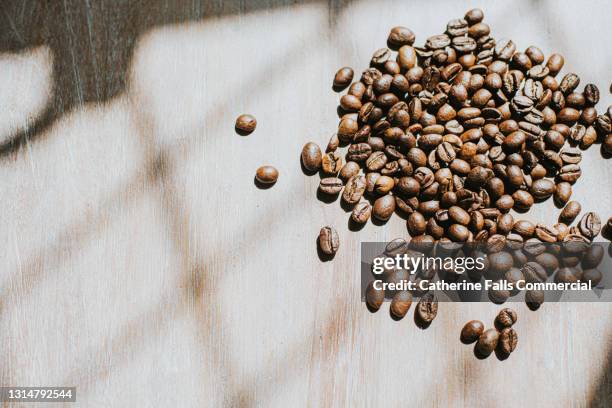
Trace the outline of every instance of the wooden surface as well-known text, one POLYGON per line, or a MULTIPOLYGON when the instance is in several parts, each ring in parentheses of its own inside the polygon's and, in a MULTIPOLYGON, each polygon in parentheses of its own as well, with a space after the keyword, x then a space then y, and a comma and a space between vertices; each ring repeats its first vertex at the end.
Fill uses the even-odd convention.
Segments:
MULTIPOLYGON (((331 81, 336 68, 347 64, 361 72, 375 49, 384 46, 389 27, 400 24, 413 28, 419 44, 476 4, 460 1, 430 2, 322 2, 234 1, 40 2, 15 0, 0 3, 0 345, 0 385, 77 386, 77 407, 152 406, 280 406, 582 407, 612 405, 612 308, 610 304, 546 304, 536 314, 517 303, 519 347, 507 361, 477 359, 458 339, 460 327, 469 319, 479 319, 490 325, 499 307, 491 304, 441 304, 438 317, 427 331, 416 328, 411 315, 399 322, 390 319, 387 305, 374 315, 359 300, 359 243, 406 236, 405 222, 395 215, 383 228, 369 224, 358 233, 347 229, 348 215, 337 202, 326 204, 316 199, 317 177, 304 177, 298 159, 302 144, 311 140, 325 144, 337 124, 331 81), (342 245, 334 261, 322 263, 314 243, 321 225, 336 225, 342 245), (273 189, 259 190, 252 183, 256 167, 269 162, 282 174, 273 189), (234 134, 234 118, 244 111, 256 115, 259 128, 247 138, 234 134)), ((481 2, 496 37, 512 37, 521 50, 534 43, 547 52, 563 52, 567 67, 602 89, 601 109, 610 104, 610 4, 604 0, 591 2, 549 1, 481 2)), ((573 190, 585 209, 610 217, 612 168, 595 147, 586 152, 582 177, 573 190)), ((560 211, 550 203, 535 206, 526 218, 551 223, 560 211)))

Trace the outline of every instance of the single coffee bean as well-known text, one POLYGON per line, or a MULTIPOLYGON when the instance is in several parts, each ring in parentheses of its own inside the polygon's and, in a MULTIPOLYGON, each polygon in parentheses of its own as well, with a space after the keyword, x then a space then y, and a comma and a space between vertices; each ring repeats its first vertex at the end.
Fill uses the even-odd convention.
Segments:
POLYGON ((558 240, 559 231, 553 227, 542 224, 537 224, 535 231, 535 235, 540 241, 544 242, 553 243, 558 240))
POLYGON ((367 305, 369 306, 372 311, 377 311, 382 305, 384 301, 385 295, 385 291, 381 288, 377 290, 373 281, 368 284, 365 297, 367 305))
POLYGON ((354 72, 352 68, 348 67, 343 67, 338 70, 335 75, 333 83, 334 87, 342 89, 347 87, 352 81, 354 76, 354 72))
POLYGON ((448 229, 447 233, 448 237, 454 242, 465 242, 470 235, 470 231, 464 226, 459 224, 452 224, 448 229))
POLYGON ((500 311, 496 317, 495 322, 496 327, 501 328, 499 329, 510 327, 517 321, 517 312, 509 308, 505 308, 500 311))
POLYGON ((377 194, 383 195, 388 193, 394 188, 395 184, 395 182, 393 178, 388 176, 382 175, 377 179, 375 183, 374 190, 377 194))
POLYGON ((408 45, 400 46, 397 57, 397 61, 400 66, 403 70, 408 70, 416 66, 417 60, 417 55, 415 50, 412 46, 408 45))
POLYGON ((525 220, 520 220, 516 222, 515 223, 513 227, 513 231, 520 235, 524 238, 529 238, 534 235, 535 229, 535 225, 529 221, 525 220))
POLYGON ((353 209, 351 214, 351 218, 354 222, 359 224, 363 224, 367 222, 371 215, 372 209, 369 203, 364 201, 357 204, 353 209))
POLYGON ((602 260, 604 256, 604 248, 600 245, 593 245, 588 248, 585 252, 581 261, 581 266, 583 270, 592 269, 598 267, 602 260))
MULTIPOLYGON (((489 300, 493 303, 498 304, 502 304, 507 301, 511 294, 509 290, 503 288, 499 288, 494 285, 488 289, 488 294, 489 300)), ((494 281, 498 286, 502 282, 500 278, 500 280, 494 281)))
POLYGON ((505 328, 500 332, 498 344, 499 351, 507 355, 513 352, 516 348, 518 340, 518 337, 515 330, 512 328, 505 328))
POLYGON ((577 217, 581 210, 581 204, 576 201, 569 201, 566 205, 561 212, 559 216, 559 220, 565 222, 563 223, 569 224, 577 217))
POLYGON ((530 191, 534 198, 538 200, 544 200, 550 197, 555 191, 555 185, 553 181, 549 179, 543 178, 533 182, 530 191))
POLYGON ((263 184, 272 184, 276 182, 278 178, 279 174, 278 170, 274 167, 269 165, 265 165, 260 167, 257 169, 255 177, 257 181, 263 184))
POLYGON ((413 237, 424 234, 426 230, 426 221, 424 216, 419 212, 413 212, 408 218, 407 223, 407 227, 410 234, 413 237))
POLYGON ((333 195, 337 194, 341 191, 343 187, 343 183, 340 178, 332 177, 329 177, 321 179, 319 186, 320 191, 324 193, 329 195, 333 195))
POLYGON ((392 299, 390 307, 390 311, 393 316, 400 319, 404 317, 407 313, 411 306, 412 302, 412 294, 407 291, 401 291, 396 293, 392 299))
POLYGON ((572 194, 572 187, 570 183, 566 182, 559 182, 555 187, 554 195, 554 199, 555 203, 559 206, 564 206, 569 200, 572 194))
POLYGON ((581 234, 588 239, 592 240, 600 233, 601 229, 601 221, 599 217, 596 213, 592 212, 588 212, 583 216, 578 225, 581 234))
POLYGON ((322 252, 328 255, 333 255, 338 251, 339 245, 339 238, 337 232, 334 228, 330 226, 322 227, 319 234, 319 242, 320 248, 322 252))
POLYGON ((396 49, 406 45, 410 46, 414 44, 415 38, 415 34, 409 29, 405 27, 397 26, 392 28, 389 34, 387 41, 390 47, 396 49))
POLYGON ((514 219, 512 215, 507 213, 502 215, 498 218, 497 225, 497 232, 500 234, 506 235, 507 234, 511 231, 514 224, 514 219))
POLYGON ((323 155, 322 160, 322 168, 323 172, 330 175, 334 175, 338 174, 342 167, 343 162, 341 157, 334 153, 330 152, 323 155))
POLYGON ((472 320, 465 324, 465 325, 461 331, 460 340, 465 344, 469 344, 473 343, 478 340, 480 336, 484 331, 484 324, 480 321, 476 320, 472 320))
POLYGON ((304 145, 302 150, 301 157, 304 168, 309 171, 317 171, 321 167, 322 161, 322 155, 320 147, 315 143, 309 142, 304 145))
POLYGON ((239 132, 245 134, 249 134, 253 132, 256 128, 257 122, 254 116, 249 114, 241 114, 236 120, 235 125, 235 129, 239 132))
POLYGON ((344 189, 342 197, 344 201, 348 204, 355 204, 359 202, 365 191, 366 187, 366 181, 365 176, 359 175, 355 175, 349 179, 344 189))
POLYGON ((564 64, 564 58, 562 55, 554 53, 550 55, 548 60, 546 64, 546 68, 548 68, 550 73, 550 75, 554 76, 563 68, 564 64))
POLYGON ((470 216, 467 211, 462 208, 458 206, 453 206, 449 208, 448 213, 449 219, 455 223, 467 226, 470 222, 470 216))
POLYGON ((581 170, 578 164, 567 164, 560 168, 558 175, 558 177, 561 181, 565 181, 571 183, 575 183, 581 175, 581 170))
POLYGON ((395 210, 395 200, 393 196, 387 194, 377 199, 374 203, 372 214, 374 217, 382 221, 385 221, 389 219, 395 210))
POLYGON ((527 290, 525 294, 525 301, 528 307, 532 310, 536 310, 544 303, 545 297, 544 292, 540 290, 527 290))
POLYGON ((417 305, 416 310, 416 314, 421 323, 430 324, 434 320, 437 315, 438 307, 438 301, 435 295, 431 293, 427 293, 421 297, 417 305))
POLYGON ((475 351, 482 356, 487 356, 491 354, 496 348, 498 343, 499 337, 499 333, 494 329, 488 329, 480 335, 475 347, 475 351))

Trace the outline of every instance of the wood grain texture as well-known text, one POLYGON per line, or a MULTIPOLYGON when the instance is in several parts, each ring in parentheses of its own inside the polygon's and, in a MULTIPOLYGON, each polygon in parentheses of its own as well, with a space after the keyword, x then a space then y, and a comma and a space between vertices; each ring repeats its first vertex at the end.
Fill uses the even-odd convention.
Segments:
MULTIPOLYGON (((612 405, 612 306, 608 304, 546 304, 536 314, 517 303, 519 347, 507 361, 479 360, 457 339, 463 322, 478 318, 490 326, 499 307, 491 304, 444 304, 429 330, 417 329, 410 316, 399 322, 391 319, 386 308, 372 315, 359 300, 359 242, 385 240, 407 235, 404 221, 395 216, 383 227, 370 224, 357 233, 347 229, 348 215, 337 202, 325 204, 316 198, 318 178, 302 174, 298 154, 307 140, 325 144, 336 126, 337 95, 331 89, 333 75, 340 65, 364 69, 374 49, 384 46, 389 27, 401 24, 413 28, 419 42, 443 29, 447 21, 480 4, 496 37, 511 37, 522 50, 534 42, 547 53, 563 52, 567 67, 602 89, 602 108, 610 104, 610 6, 606 1, 426 2, 296 2, 267 0, 218 2, 166 0, 113 2, 15 0, 0 3, 0 252, 3 267, 0 271, 0 385, 76 385, 78 406, 371 406, 476 407, 505 406, 579 407, 612 405), (321 225, 337 226, 342 248, 332 262, 320 262, 314 244, 321 225), (260 190, 252 183, 256 167, 270 163, 280 170, 280 179, 272 189, 260 190), (234 119, 241 113, 253 113, 258 119, 257 131, 245 138, 234 134, 234 119)), ((585 153, 583 176, 573 189, 585 209, 610 217, 612 168, 595 147, 585 153)), ((551 223, 560 211, 546 202, 524 217, 551 223)))

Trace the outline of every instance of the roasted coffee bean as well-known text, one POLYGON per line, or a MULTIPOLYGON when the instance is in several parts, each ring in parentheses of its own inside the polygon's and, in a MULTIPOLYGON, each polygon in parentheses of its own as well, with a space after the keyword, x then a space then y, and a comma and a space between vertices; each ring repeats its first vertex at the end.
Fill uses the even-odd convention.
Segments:
POLYGON ((559 216, 560 220, 567 224, 569 224, 577 217, 581 210, 581 205, 576 201, 569 201, 563 209, 559 216))
POLYGON ((329 195, 333 195, 337 194, 341 191, 343 187, 343 183, 340 178, 332 177, 329 177, 321 179, 319 186, 320 191, 324 193, 329 195))
POLYGON ((397 61, 400 66, 403 70, 408 70, 416 66, 417 59, 417 55, 415 50, 412 46, 408 45, 400 46, 397 57, 397 61))
POLYGON ((278 170, 274 167, 269 165, 265 165, 260 167, 257 169, 255 177, 258 182, 264 184, 272 184, 276 182, 278 178, 279 174, 278 170))
POLYGON ((581 262, 582 270, 591 269, 598 267, 602 260, 604 256, 604 248, 600 245, 593 245, 588 248, 583 256, 581 262))
POLYGON ((239 132, 244 134, 248 134, 252 133, 255 129, 257 124, 256 118, 252 115, 248 114, 241 114, 236 120, 235 125, 235 129, 239 132))
POLYGON ((344 189, 342 197, 345 202, 349 204, 355 204, 359 202, 365 191, 366 187, 366 181, 364 176, 356 175, 349 179, 344 189))
POLYGON ((535 234, 536 237, 543 242, 547 242, 552 243, 558 240, 559 231, 553 227, 542 224, 536 225, 535 234))
POLYGON ((326 226, 321 229, 319 235, 319 242, 320 248, 322 252, 328 255, 333 255, 338 251, 339 245, 339 238, 337 232, 334 228, 330 226, 326 226))
POLYGON ((467 211, 460 207, 456 206, 451 206, 448 211, 449 219, 455 223, 460 224, 466 226, 470 223, 470 216, 467 211))
POLYGON ((374 203, 372 211, 372 215, 376 218, 382 221, 385 221, 389 219, 395 210, 395 200, 393 196, 387 194, 377 199, 374 203))
POLYGON ((356 175, 360 172, 360 167, 357 163, 352 161, 348 161, 342 168, 340 171, 339 176, 342 180, 347 180, 356 175))
POLYGON ((501 330, 501 329, 510 327, 516 323, 517 319, 517 312, 509 308, 505 308, 500 311, 496 317, 495 321, 495 325, 501 330))
POLYGON ((543 178, 533 182, 530 191, 534 198, 540 200, 544 200, 550 197, 555 191, 555 186, 554 182, 549 179, 543 178))
POLYGON ((408 218, 407 223, 407 227, 410 234, 413 237, 424 234, 426 230, 426 226, 427 226, 425 218, 420 212, 413 212, 408 218))
POLYGON ((465 226, 458 224, 452 224, 448 229, 447 233, 448 237, 454 242, 465 242, 468 238, 470 234, 469 230, 465 226))
POLYGON ((417 319, 419 319, 420 323, 429 324, 434 320, 437 315, 438 307, 438 301, 435 295, 431 293, 427 293, 421 297, 417 305, 415 310, 417 319))
POLYGON ((546 65, 550 72, 550 75, 554 76, 563 68, 564 64, 564 58, 562 55, 554 53, 550 55, 546 65))
POLYGON ((388 176, 382 175, 376 180, 374 187, 374 190, 377 194, 384 195, 391 191, 394 187, 395 186, 395 182, 393 178, 388 176))
POLYGON ((511 231, 514 224, 514 219, 512 215, 510 214, 503 214, 498 218, 497 225, 497 233, 502 234, 506 235, 511 231))
POLYGON ((351 218, 354 222, 359 224, 363 224, 367 222, 371 215, 372 209, 369 203, 364 201, 357 204, 353 209, 351 214, 351 218))
POLYGON ((470 344, 476 342, 484 331, 484 324, 480 321, 476 320, 472 320, 467 323, 466 324, 461 331, 460 338, 461 342, 465 344, 470 344))
POLYGON ((390 307, 390 311, 393 316, 400 319, 404 317, 407 313, 411 306, 412 302, 412 294, 407 291, 401 291, 396 293, 392 299, 390 307))
POLYGON ((563 78, 559 86, 559 90, 565 94, 569 94, 568 93, 573 91, 579 85, 580 81, 580 79, 576 74, 572 73, 567 73, 563 78))
POLYGON ((546 271, 543 266, 542 266, 536 262, 528 262, 522 266, 521 271, 526 281, 532 283, 543 282, 547 279, 547 275, 546 271))
POLYGON ((414 44, 415 38, 415 34, 409 28, 398 26, 392 28, 389 34, 387 41, 389 46, 396 49, 405 45, 410 46, 414 44))
POLYGON ((350 141, 355 134, 359 128, 357 120, 349 118, 343 118, 340 123, 338 129, 337 135, 340 140, 346 142, 350 141))
POLYGON ((383 289, 379 285, 380 289, 376 289, 376 284, 372 280, 368 285, 365 296, 367 304, 372 311, 376 311, 382 306, 385 297, 385 293, 383 289))
POLYGON ((587 212, 581 219, 578 225, 581 235, 591 240, 592 240, 600 233, 601 229, 601 221, 599 217, 596 213, 592 212, 587 212))
POLYGON ((512 230, 520 235, 524 238, 529 238, 534 235, 535 229, 535 225, 529 221, 525 220, 520 220, 516 222, 515 223, 512 230))
POLYGON ((343 67, 338 70, 335 75, 333 83, 334 87, 342 89, 347 87, 352 81, 354 76, 354 72, 352 68, 348 67, 343 67))
POLYGON ((369 171, 377 171, 383 169, 386 164, 388 159, 384 152, 378 151, 373 153, 367 158, 366 162, 366 166, 369 171))
POLYGON ((581 162, 582 158, 582 152, 577 148, 567 147, 562 149, 559 155, 564 164, 577 164, 581 162))
POLYGON ((321 167, 322 161, 322 153, 320 148, 317 144, 312 142, 307 142, 304 146, 302 150, 301 157, 302 162, 305 169, 312 172, 317 170, 321 167))
POLYGON ((513 352, 516 348, 518 340, 518 337, 515 330, 512 328, 506 328, 501 331, 499 335, 498 346, 499 351, 504 354, 508 355, 513 352))
POLYGON ((570 183, 566 182, 559 182, 555 187, 554 195, 554 199, 555 203, 559 206, 564 206, 569 200, 572 194, 572 187, 570 183))
POLYGON ((580 167, 576 164, 567 164, 560 168, 558 175, 558 177, 561 181, 565 181, 571 183, 575 183, 581 175, 581 171, 580 167))
POLYGON ((341 170, 343 163, 342 158, 336 154, 332 152, 323 155, 322 160, 322 169, 324 173, 331 175, 336 175, 341 170))
POLYGON ((499 338, 499 334, 496 329, 488 329, 480 335, 475 347, 475 351, 482 356, 487 356, 491 354, 496 348, 498 343, 499 338))

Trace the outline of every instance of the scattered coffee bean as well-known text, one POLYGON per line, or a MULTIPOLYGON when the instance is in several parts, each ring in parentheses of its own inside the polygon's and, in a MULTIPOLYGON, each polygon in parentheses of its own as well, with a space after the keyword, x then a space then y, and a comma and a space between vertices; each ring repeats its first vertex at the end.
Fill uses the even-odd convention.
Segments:
POLYGON ((516 348, 518 340, 518 337, 515 330, 509 327, 502 330, 499 335, 498 345, 499 351, 507 355, 513 352, 516 348))
POLYGON ((257 122, 254 116, 249 114, 241 114, 236 120, 235 125, 235 129, 240 132, 245 134, 249 134, 253 132, 256 128, 257 122))
POLYGON ((391 314, 397 318, 403 318, 406 314, 410 308, 412 303, 412 294, 407 291, 400 291, 394 295, 391 302, 390 309, 391 314))
POLYGON ((320 147, 316 143, 310 142, 305 144, 302 150, 301 156, 302 162, 305 168, 309 171, 317 171, 321 167, 322 161, 322 155, 320 147))
POLYGON ((460 339, 463 343, 468 344, 473 343, 478 340, 481 335, 484 331, 484 326, 482 322, 477 320, 473 320, 466 323, 461 332, 460 339))
POLYGON ((336 253, 339 247, 339 237, 336 230, 333 227, 327 226, 321 229, 318 237, 320 247, 323 253, 328 255, 332 255, 336 253))
POLYGON ((334 87, 342 89, 347 87, 351 82, 353 80, 354 72, 350 67, 344 67, 339 69, 335 75, 333 83, 334 87))
POLYGON ((495 321, 496 327, 504 328, 512 326, 517 320, 517 314, 513 309, 505 308, 500 311, 496 317, 495 321))
POLYGON ((429 293, 422 296, 417 305, 416 309, 417 317, 421 323, 430 324, 434 320, 437 315, 438 307, 438 301, 435 295, 431 293, 429 293))
POLYGON ((499 337, 499 333, 494 329, 488 329, 480 335, 475 347, 475 351, 482 356, 487 356, 491 354, 496 348, 498 343, 499 337))
POLYGON ((256 172, 256 177, 255 175, 257 181, 263 184, 272 184, 276 182, 278 178, 279 174, 278 170, 274 167, 269 165, 265 165, 258 168, 256 172))

